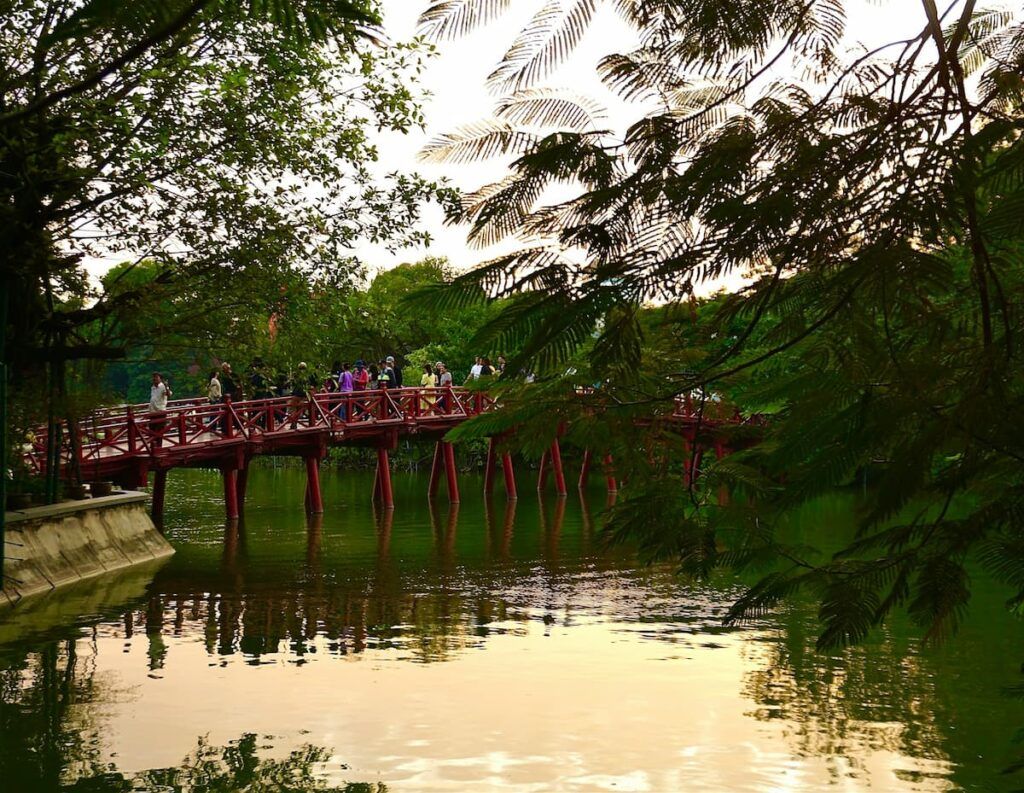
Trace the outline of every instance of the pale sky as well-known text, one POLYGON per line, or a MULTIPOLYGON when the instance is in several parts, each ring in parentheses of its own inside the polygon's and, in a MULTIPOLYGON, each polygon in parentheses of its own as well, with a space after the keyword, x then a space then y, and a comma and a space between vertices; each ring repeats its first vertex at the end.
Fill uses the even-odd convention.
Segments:
MULTIPOLYGON (((428 129, 405 136, 393 133, 380 135, 379 146, 388 170, 418 171, 431 178, 447 177, 455 186, 469 191, 503 176, 505 163, 497 161, 471 165, 434 165, 417 162, 416 154, 425 143, 440 133, 489 117, 496 98, 485 88, 485 79, 518 32, 544 0, 517 0, 514 9, 496 22, 463 39, 439 44, 440 54, 429 62, 423 77, 423 85, 431 94, 424 107, 428 129)), ((611 11, 603 9, 572 58, 544 84, 556 87, 567 87, 595 98, 609 108, 613 126, 622 128, 635 118, 635 109, 630 114, 597 80, 594 70, 599 59, 611 51, 627 49, 631 33, 611 11)), ((920 0, 854 0, 848 16, 848 34, 851 46, 858 42, 872 46, 916 33, 925 21, 920 0)), ((478 249, 466 246, 466 228, 445 226, 441 212, 434 206, 425 212, 425 225, 435 239, 429 249, 409 249, 392 254, 382 248, 364 245, 355 251, 371 269, 391 267, 429 254, 448 257, 458 268, 465 268, 504 252, 506 248, 478 249)), ((406 40, 415 35, 417 17, 429 4, 429 0, 383 0, 386 34, 394 41, 406 40)))
MULTIPOLYGON (((495 22, 460 40, 440 43, 438 56, 428 61, 421 84, 430 94, 423 107, 428 128, 405 135, 391 132, 379 133, 376 141, 380 154, 379 172, 418 172, 432 179, 446 178, 455 186, 469 192, 503 176, 508 159, 470 165, 435 165, 418 162, 417 153, 434 136, 489 117, 497 98, 485 88, 485 79, 520 30, 545 0, 516 0, 514 8, 495 22)), ((548 78, 544 85, 564 88, 592 97, 609 110, 609 127, 622 131, 636 116, 636 109, 623 106, 596 78, 596 63, 609 52, 627 50, 632 44, 632 33, 608 8, 602 8, 578 49, 568 61, 548 78)), ((447 256, 459 270, 506 252, 514 243, 481 250, 466 245, 466 228, 446 226, 439 207, 426 207, 422 224, 435 239, 429 248, 413 248, 391 253, 382 246, 361 245, 353 251, 372 272, 429 255, 447 256)), ((917 33, 925 22, 920 0, 850 0, 848 19, 848 46, 861 43, 870 47, 917 33)), ((386 36, 394 41, 407 41, 416 35, 416 19, 431 0, 382 0, 386 36)), ((93 277, 107 271, 113 261, 94 260, 87 265, 93 277)), ((992 0, 978 4, 983 7, 1001 6, 1012 7, 1010 0, 992 0)))

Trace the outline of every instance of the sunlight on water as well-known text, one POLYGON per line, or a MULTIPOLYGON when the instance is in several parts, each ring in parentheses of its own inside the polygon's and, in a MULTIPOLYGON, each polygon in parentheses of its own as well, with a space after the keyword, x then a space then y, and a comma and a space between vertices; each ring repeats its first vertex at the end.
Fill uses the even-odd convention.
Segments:
MULTIPOLYGON (((202 472, 173 472, 166 532, 179 553, 159 569, 139 569, 37 600, 0 617, 0 790, 170 790, 217 789, 391 791, 470 790, 664 791, 999 790, 1020 784, 997 773, 1014 755, 1010 740, 1024 709, 1001 695, 1024 655, 1016 624, 996 613, 1000 595, 979 581, 978 612, 963 635, 942 650, 922 651, 904 623, 890 625, 868 645, 832 655, 814 653, 814 606, 798 601, 760 624, 727 630, 720 619, 741 582, 724 578, 699 586, 684 585, 666 568, 643 568, 627 549, 604 550, 597 537, 604 496, 598 490, 580 498, 483 502, 478 481, 467 477, 461 506, 427 505, 423 478, 398 476, 395 514, 376 512, 369 503, 370 477, 333 471, 323 474, 327 515, 307 521, 301 510, 303 479, 295 469, 264 469, 252 473, 244 526, 223 526, 218 478, 202 472)), ((790 529, 824 545, 849 527, 850 496, 836 496, 801 515, 790 529)))

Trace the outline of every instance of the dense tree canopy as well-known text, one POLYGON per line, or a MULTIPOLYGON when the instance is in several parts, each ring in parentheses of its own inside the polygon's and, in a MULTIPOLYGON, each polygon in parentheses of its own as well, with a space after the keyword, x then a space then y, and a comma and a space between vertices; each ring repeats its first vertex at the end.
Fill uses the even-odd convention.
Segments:
POLYGON ((192 2, 115 4, 77 0, 8 0, 2 7, 0 94, 0 254, 9 314, 9 346, 14 366, 32 365, 55 355, 65 358, 116 356, 122 340, 105 323, 119 328, 143 289, 95 290, 87 275, 89 262, 127 259, 160 265, 145 290, 171 285, 178 296, 189 291, 199 303, 265 292, 297 270, 345 281, 356 267, 348 252, 358 238, 397 246, 424 239, 416 224, 421 202, 445 195, 437 186, 410 174, 377 179, 371 166, 377 155, 370 134, 380 128, 403 131, 422 121, 412 86, 417 68, 428 50, 419 44, 379 46, 370 41, 367 26, 377 21, 373 4, 366 1, 274 3, 192 2))
MULTIPOLYGON (((614 451, 631 487, 612 515, 611 535, 639 537, 652 554, 673 556, 690 573, 705 575, 721 564, 772 570, 734 607, 733 620, 757 614, 801 586, 821 594, 824 645, 859 641, 895 607, 906 607, 931 639, 953 631, 969 603, 968 557, 978 557, 1012 589, 1015 609, 1024 601, 1024 426, 1021 421, 1022 171, 1021 112, 1024 32, 1019 13, 967 0, 939 10, 933 0, 921 0, 918 30, 870 50, 849 43, 841 0, 611 2, 641 42, 634 51, 609 53, 598 67, 605 84, 636 109, 636 117, 621 136, 592 111, 592 103, 541 84, 581 36, 598 2, 547 2, 490 76, 502 97, 494 119, 438 138, 423 152, 427 159, 457 161, 495 155, 512 157, 507 177, 466 197, 460 216, 480 243, 516 238, 519 250, 476 268, 448 290, 428 295, 434 306, 526 293, 482 335, 522 349, 522 363, 547 374, 546 399, 507 397, 508 414, 485 421, 477 431, 514 425, 552 431, 550 411, 602 416, 602 423, 570 422, 570 432, 614 451), (712 468, 699 484, 686 489, 661 454, 636 453, 635 417, 682 394, 733 393, 747 409, 776 412, 761 444, 712 468), (881 477, 866 503, 858 537, 835 557, 782 545, 773 534, 773 514, 872 472, 881 477), (724 277, 746 278, 746 286, 699 312, 688 307, 694 296, 724 277), (589 404, 567 399, 568 380, 604 383, 589 404), (750 495, 725 508, 713 500, 722 481, 750 495), (655 328, 644 317, 650 301, 665 305, 655 328), (585 376, 562 374, 585 351, 585 376), (550 201, 552 184, 573 190, 568 200, 550 201)), ((458 36, 501 13, 509 4, 435 2, 423 18, 425 30, 439 38, 458 36)), ((645 446, 656 450, 673 441, 655 421, 645 446)))
MULTIPOLYGON (((443 360, 462 383, 475 356, 506 351, 474 346, 472 338, 502 307, 473 305, 457 311, 437 312, 407 307, 406 298, 424 287, 448 284, 455 276, 446 260, 429 257, 379 272, 367 282, 338 284, 322 278, 310 280, 298 271, 275 287, 263 305, 246 305, 244 312, 232 312, 221 303, 215 312, 199 295, 171 295, 158 291, 147 294, 135 319, 139 326, 124 329, 124 336, 136 340, 126 351, 128 360, 103 364, 90 380, 103 379, 102 397, 109 401, 143 402, 148 397, 151 371, 160 370, 175 384, 176 396, 185 397, 205 395, 209 369, 226 360, 243 373, 253 359, 261 359, 274 375, 291 376, 300 360, 324 376, 334 362, 379 361, 392 354, 407 368, 409 383, 419 383, 421 365, 443 360), (146 326, 179 330, 148 333, 146 326)), ((114 269, 105 277, 106 282, 148 281, 160 265, 146 261, 122 276, 128 264, 114 269)))

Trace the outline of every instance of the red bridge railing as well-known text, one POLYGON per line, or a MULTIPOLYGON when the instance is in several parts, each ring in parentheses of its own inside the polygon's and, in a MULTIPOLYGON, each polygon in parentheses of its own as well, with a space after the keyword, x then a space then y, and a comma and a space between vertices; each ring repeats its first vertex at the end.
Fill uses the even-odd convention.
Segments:
MULTIPOLYGON (((485 392, 458 387, 442 388, 410 388, 338 393, 318 393, 300 402, 289 396, 212 404, 205 400, 191 399, 171 401, 163 413, 150 413, 147 404, 100 408, 76 424, 78 461, 83 477, 97 476, 120 460, 139 457, 162 458, 186 455, 253 441, 283 438, 315 431, 329 433, 335 441, 352 434, 367 435, 385 426, 409 430, 447 427, 498 407, 494 398, 485 392)), ((687 396, 677 400, 669 418, 688 423, 702 421, 710 425, 757 422, 757 417, 744 419, 732 408, 716 400, 705 400, 703 406, 687 396)), ((45 431, 40 431, 25 456, 26 464, 39 473, 44 467, 46 440, 45 431)), ((62 465, 73 465, 68 426, 63 434, 62 465)))

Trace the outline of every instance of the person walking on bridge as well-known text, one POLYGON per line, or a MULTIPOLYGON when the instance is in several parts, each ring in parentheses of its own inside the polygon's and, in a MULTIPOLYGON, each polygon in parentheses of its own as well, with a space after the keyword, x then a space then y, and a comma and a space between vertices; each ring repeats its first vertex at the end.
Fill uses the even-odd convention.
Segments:
POLYGON ((226 361, 221 364, 221 377, 220 377, 223 396, 234 402, 242 401, 242 391, 240 383, 233 373, 231 365, 226 361))
POLYGON ((222 399, 222 388, 217 369, 212 369, 209 376, 209 381, 207 389, 207 396, 210 404, 219 404, 222 399))
POLYGON ((386 360, 387 367, 391 369, 392 375, 390 387, 395 388, 403 388, 403 381, 402 368, 397 364, 394 356, 388 356, 386 360))
POLYGON ((436 372, 436 383, 438 388, 445 389, 438 398, 438 407, 442 413, 448 412, 449 406, 449 390, 453 385, 453 380, 452 375, 443 362, 438 361, 435 366, 436 372))
POLYGON ((158 449, 162 444, 164 432, 167 423, 166 414, 168 398, 174 395, 168 384, 164 381, 160 372, 152 372, 151 393, 148 407, 150 416, 149 428, 153 435, 153 446, 158 449))

